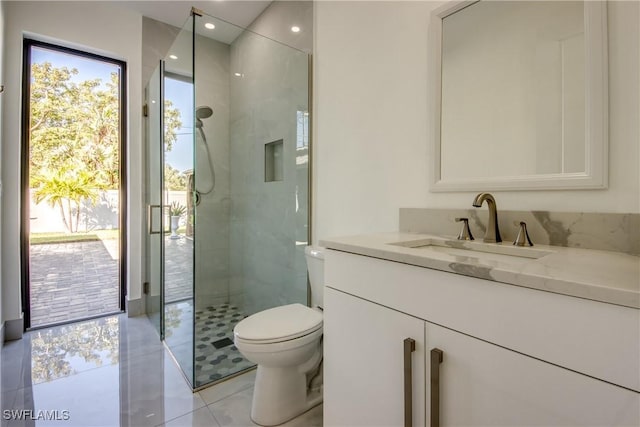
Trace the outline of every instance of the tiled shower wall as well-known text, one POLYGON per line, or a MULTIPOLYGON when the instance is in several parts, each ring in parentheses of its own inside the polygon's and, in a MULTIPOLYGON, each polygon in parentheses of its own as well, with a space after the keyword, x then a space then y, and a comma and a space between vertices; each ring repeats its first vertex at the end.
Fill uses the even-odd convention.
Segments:
POLYGON ((307 242, 308 194, 308 139, 304 140, 305 114, 308 110, 308 56, 287 46, 245 31, 231 46, 231 71, 230 186, 231 195, 230 270, 231 274, 230 289, 231 303, 243 306, 246 314, 292 302, 306 303, 307 293, 306 267, 303 249, 307 242), (265 181, 265 145, 280 140, 282 144, 281 172, 282 180, 265 181))
POLYGON ((230 103, 229 85, 230 77, 229 69, 230 53, 229 45, 198 35, 195 41, 195 106, 210 106, 214 112, 210 118, 202 119, 204 132, 209 148, 215 174, 215 188, 208 194, 202 194, 211 188, 213 178, 200 134, 197 130, 195 151, 196 165, 196 188, 202 192, 196 211, 195 244, 195 299, 196 309, 228 302, 229 292, 230 215, 229 154, 229 125, 230 103))

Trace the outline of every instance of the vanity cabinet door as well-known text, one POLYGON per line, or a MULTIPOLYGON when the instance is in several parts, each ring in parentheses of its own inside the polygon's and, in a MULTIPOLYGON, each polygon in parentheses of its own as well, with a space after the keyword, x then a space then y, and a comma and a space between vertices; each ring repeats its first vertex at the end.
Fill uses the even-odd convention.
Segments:
MULTIPOLYGON (((432 349, 436 348, 442 351, 442 363, 438 365, 439 371, 440 426, 636 426, 640 425, 640 394, 530 357, 442 327, 426 323, 427 360, 432 349)), ((429 380, 432 373, 430 363, 427 363, 427 399, 432 399, 429 380)), ((427 402, 427 422, 430 420, 430 406, 427 402)), ((610 363, 616 363, 614 354, 610 363)))
POLYGON ((325 288, 324 303, 324 426, 405 426, 404 359, 405 339, 409 338, 415 340, 415 350, 409 353, 411 372, 412 409, 411 426, 425 426, 425 416, 424 321, 330 288, 325 288))

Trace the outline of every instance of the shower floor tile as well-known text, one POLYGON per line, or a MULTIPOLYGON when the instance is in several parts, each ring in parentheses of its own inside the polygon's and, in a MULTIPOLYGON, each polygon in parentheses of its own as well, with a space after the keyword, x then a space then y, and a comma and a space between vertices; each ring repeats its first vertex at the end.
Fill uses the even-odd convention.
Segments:
POLYGON ((233 343, 233 329, 238 322, 246 317, 241 309, 236 306, 228 304, 211 306, 201 310, 197 310, 195 316, 195 344, 194 348, 195 370, 195 386, 198 387, 255 366, 256 365, 243 357, 233 343))

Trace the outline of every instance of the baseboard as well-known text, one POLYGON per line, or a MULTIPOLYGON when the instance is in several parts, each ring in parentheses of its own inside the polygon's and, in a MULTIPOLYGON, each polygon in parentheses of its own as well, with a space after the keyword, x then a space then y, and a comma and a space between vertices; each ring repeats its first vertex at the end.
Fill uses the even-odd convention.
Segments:
POLYGON ((18 319, 6 320, 3 326, 4 332, 4 341, 9 341, 21 339, 23 335, 24 329, 24 321, 22 317, 18 319))
POLYGON ((145 308, 145 303, 144 299, 141 298, 137 299, 126 299, 125 304, 126 302, 126 311, 128 317, 135 317, 143 315, 146 313, 145 308))

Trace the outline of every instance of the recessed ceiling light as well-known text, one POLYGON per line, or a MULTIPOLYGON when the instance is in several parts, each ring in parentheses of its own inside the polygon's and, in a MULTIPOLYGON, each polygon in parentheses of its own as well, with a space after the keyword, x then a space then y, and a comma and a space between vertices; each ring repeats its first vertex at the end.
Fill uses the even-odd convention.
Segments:
POLYGON ((241 77, 242 75, 243 74, 237 72, 233 74, 237 77, 241 77))
POLYGON ((214 29, 215 27, 216 26, 212 23, 205 23, 205 28, 210 29, 214 29))
POLYGON ((292 32, 297 33, 301 31, 300 27, 296 26, 292 26, 291 29, 292 32))
POLYGON ((179 58, 175 55, 171 54, 170 56, 169 54, 169 58, 173 59, 174 60, 178 59, 179 58))

